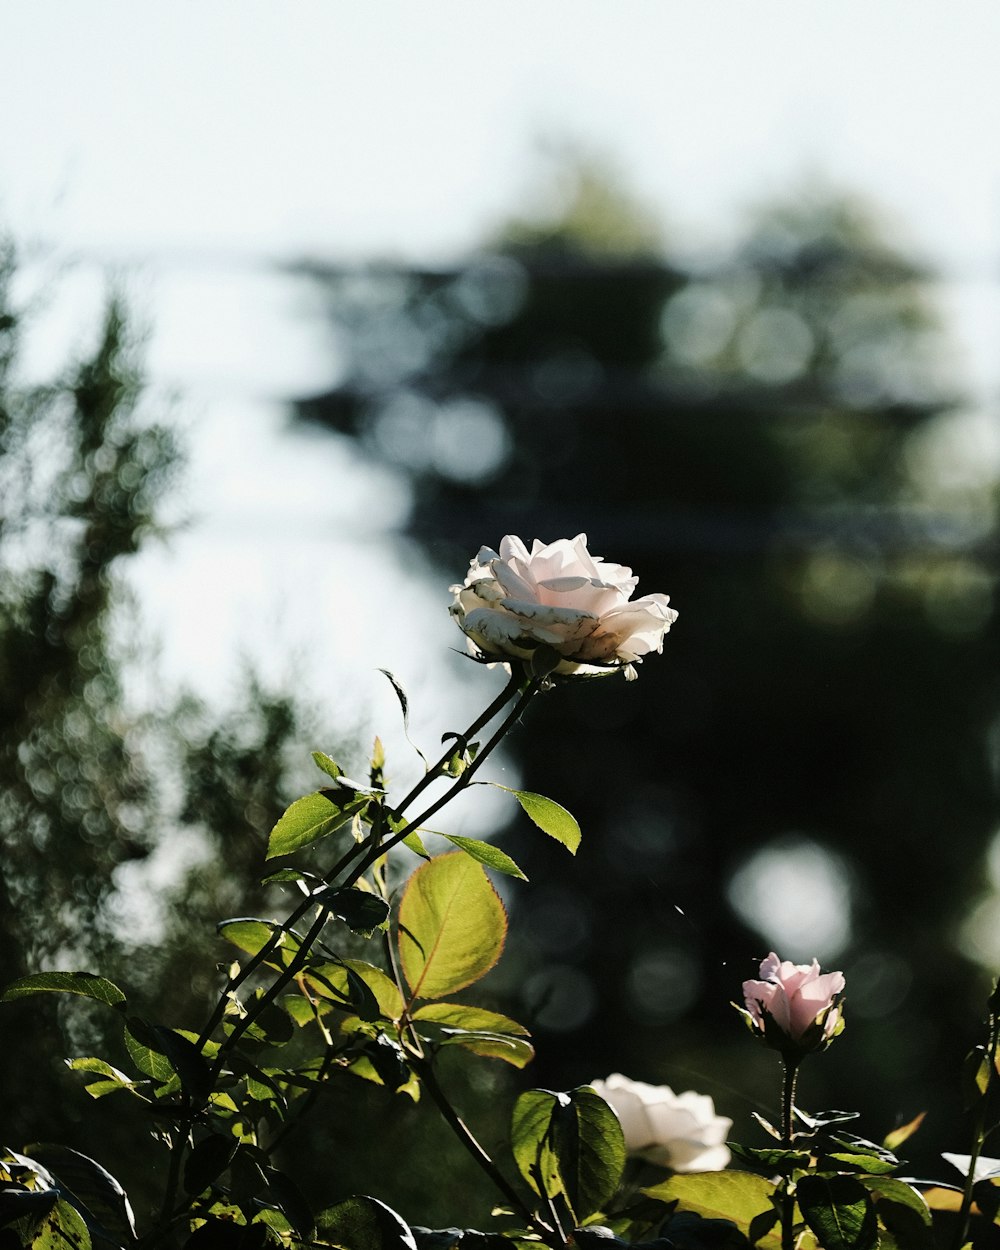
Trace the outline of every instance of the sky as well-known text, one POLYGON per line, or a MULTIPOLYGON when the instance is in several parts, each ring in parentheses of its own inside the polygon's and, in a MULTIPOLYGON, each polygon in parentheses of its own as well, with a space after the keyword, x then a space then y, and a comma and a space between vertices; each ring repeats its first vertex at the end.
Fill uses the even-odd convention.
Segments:
POLYGON ((1000 14, 992 0, 967 0, 949 7, 923 0, 702 0, 696 5, 669 0, 373 0, 299 0, 291 7, 276 0, 177 0, 169 5, 141 0, 6 0, 0 16, 5 118, 0 150, 3 207, 15 228, 35 227, 67 244, 141 256, 153 249, 192 247, 258 256, 307 249, 349 256, 389 253, 424 258, 465 249, 532 184, 531 151, 545 136, 577 139, 611 156, 639 192, 666 212, 686 235, 724 233, 736 209, 813 172, 875 194, 908 237, 958 266, 994 258, 1000 194, 1000 155, 989 147, 1000 126, 1000 91, 995 70, 1000 14))
POLYGON ((228 0, 5 0, 0 9, 0 220, 28 253, 24 288, 48 297, 25 367, 38 376, 88 341, 108 277, 124 282, 148 332, 147 359, 154 399, 168 407, 191 443, 188 482, 172 506, 185 528, 141 563, 133 580, 170 674, 222 693, 240 656, 251 652, 279 681, 302 672, 328 702, 379 700, 377 666, 401 669, 421 691, 456 682, 454 657, 431 663, 413 651, 416 636, 444 652, 452 645, 445 587, 432 587, 391 537, 406 501, 399 488, 330 440, 285 429, 284 397, 329 387, 339 371, 337 352, 312 290, 267 266, 307 254, 353 264, 385 257, 431 263, 459 258, 509 214, 544 209, 552 146, 568 142, 597 155, 661 218, 671 245, 694 254, 731 242, 747 209, 816 178, 873 200, 900 246, 944 274, 943 298, 967 375, 995 430, 1000 374, 1000 75, 1000 7, 992 0, 945 5, 924 0, 585 0, 228 0), (421 624, 400 630, 400 604, 421 624))

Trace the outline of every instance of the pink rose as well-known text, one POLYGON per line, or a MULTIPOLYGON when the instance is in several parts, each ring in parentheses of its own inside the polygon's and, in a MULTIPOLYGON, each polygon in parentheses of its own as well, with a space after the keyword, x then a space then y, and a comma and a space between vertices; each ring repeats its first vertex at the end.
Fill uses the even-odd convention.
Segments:
POLYGON ((843 1027, 843 1014, 839 1003, 845 987, 843 972, 822 973, 815 958, 810 965, 797 965, 780 959, 773 951, 760 963, 759 980, 749 980, 742 984, 748 1021, 771 1045, 779 1049, 807 1051, 824 1048, 843 1027))
POLYGON ((635 600, 630 599, 638 580, 627 567, 607 563, 589 553, 585 534, 571 540, 561 539, 547 545, 535 538, 529 552, 519 537, 508 535, 501 540, 499 552, 485 546, 472 561, 464 584, 451 587, 455 599, 449 611, 479 653, 492 658, 531 660, 538 648, 548 652, 551 673, 595 676, 623 669, 627 679, 635 678, 633 664, 652 651, 661 652, 664 636, 677 616, 665 594, 651 594, 635 600))

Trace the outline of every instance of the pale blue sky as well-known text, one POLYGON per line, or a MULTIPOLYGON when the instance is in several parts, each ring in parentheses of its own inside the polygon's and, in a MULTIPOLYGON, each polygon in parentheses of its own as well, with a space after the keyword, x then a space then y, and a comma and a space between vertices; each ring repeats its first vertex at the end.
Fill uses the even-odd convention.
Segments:
MULTIPOLYGON (((387 255, 430 261, 459 256, 508 213, 529 205, 545 175, 538 140, 565 137, 608 157, 632 189, 663 215, 669 237, 692 249, 729 238, 747 205, 783 193, 809 175, 867 194, 881 205, 902 246, 939 264, 951 281, 941 293, 993 429, 998 380, 1000 221, 1000 5, 990 0, 503 0, 2 0, 0 14, 0 219, 23 241, 49 244, 53 268, 73 254, 126 266, 135 301, 151 328, 149 362, 156 389, 180 389, 179 417, 195 435, 189 491, 179 505, 199 522, 143 566, 138 581, 148 612, 161 627, 170 669, 211 685, 244 643, 278 671, 299 664, 297 648, 326 650, 320 681, 331 690, 381 665, 413 668, 415 682, 437 678, 387 624, 383 606, 407 580, 383 547, 387 510, 355 505, 382 489, 331 445, 281 436, 280 397, 326 385, 336 374, 336 354, 305 294, 258 271, 259 262, 309 251, 348 261, 387 255), (295 610, 295 595, 307 583, 316 601, 308 613, 295 610)), ((38 372, 86 332, 103 280, 93 263, 62 289, 32 354, 38 372)), ((435 648, 453 642, 442 607, 435 648)), ((428 590, 421 612, 437 621, 438 603, 428 590)))
POLYGON ((673 217, 684 236, 722 229, 737 207, 814 170, 875 195, 915 240, 959 263, 995 256, 1000 205, 1000 87, 996 70, 1000 7, 988 0, 697 0, 295 0, 172 0, 6 0, 0 11, 2 131, 0 135, 0 202, 14 227, 116 251, 182 245, 276 253, 307 247, 343 254, 389 251, 423 256, 466 246, 529 185, 532 144, 540 134, 569 134, 611 154, 637 189, 673 217))

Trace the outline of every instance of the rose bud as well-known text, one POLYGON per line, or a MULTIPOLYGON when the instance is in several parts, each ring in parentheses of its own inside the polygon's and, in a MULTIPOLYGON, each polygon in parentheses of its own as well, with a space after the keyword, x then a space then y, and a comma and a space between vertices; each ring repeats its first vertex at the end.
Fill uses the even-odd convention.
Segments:
POLYGON ((841 1001, 846 982, 841 971, 822 974, 817 960, 805 966, 781 960, 772 951, 760 964, 759 977, 742 983, 746 1010, 738 1008, 753 1032, 770 1046, 787 1055, 800 1055, 824 1049, 845 1026, 841 1001))

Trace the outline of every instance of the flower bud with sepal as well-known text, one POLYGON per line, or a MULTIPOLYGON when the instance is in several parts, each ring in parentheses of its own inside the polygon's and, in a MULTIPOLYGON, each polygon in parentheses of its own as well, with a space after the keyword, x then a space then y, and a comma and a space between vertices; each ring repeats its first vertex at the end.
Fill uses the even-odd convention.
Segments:
POLYGON ((824 1050, 844 1028, 843 995, 846 982, 842 972, 822 973, 816 958, 810 964, 799 965, 783 961, 773 951, 760 963, 759 978, 743 982, 744 1008, 737 1007, 752 1033, 767 1045, 791 1059, 824 1050))

